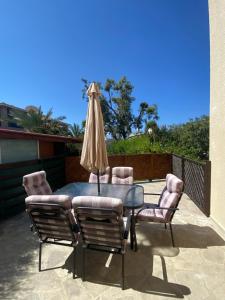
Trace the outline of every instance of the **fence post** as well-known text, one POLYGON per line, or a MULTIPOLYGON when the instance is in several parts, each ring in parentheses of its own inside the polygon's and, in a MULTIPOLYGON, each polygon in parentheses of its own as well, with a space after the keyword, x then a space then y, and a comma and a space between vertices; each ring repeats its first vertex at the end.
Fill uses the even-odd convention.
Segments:
POLYGON ((204 207, 205 213, 209 218, 210 214, 210 207, 211 189, 211 161, 206 161, 204 167, 204 207))

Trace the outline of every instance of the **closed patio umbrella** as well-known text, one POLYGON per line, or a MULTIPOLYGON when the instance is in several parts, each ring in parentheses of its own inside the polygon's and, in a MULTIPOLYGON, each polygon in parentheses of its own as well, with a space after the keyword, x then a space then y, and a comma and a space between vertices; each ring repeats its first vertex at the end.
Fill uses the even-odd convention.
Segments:
POLYGON ((105 141, 103 117, 99 100, 100 92, 97 84, 92 82, 87 91, 87 94, 89 98, 88 109, 87 113, 85 131, 82 150, 81 159, 80 163, 84 168, 90 172, 97 173, 98 177, 98 195, 100 192, 99 173, 103 173, 106 169, 108 165, 108 160, 105 141))

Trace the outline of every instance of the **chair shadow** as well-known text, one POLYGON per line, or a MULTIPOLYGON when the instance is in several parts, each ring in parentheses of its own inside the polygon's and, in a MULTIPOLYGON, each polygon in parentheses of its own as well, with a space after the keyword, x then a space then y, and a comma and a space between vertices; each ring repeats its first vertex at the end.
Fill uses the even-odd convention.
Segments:
MULTIPOLYGON (((211 246, 224 246, 225 242, 210 226, 199 226, 191 224, 174 224, 173 227, 176 247, 172 247, 169 229, 166 230, 162 224, 147 223, 142 223, 137 226, 139 248, 137 252, 130 251, 129 244, 125 256, 125 289, 132 289, 143 293, 174 298, 184 298, 185 295, 190 295, 191 291, 189 287, 177 283, 169 282, 166 267, 165 257, 176 257, 179 253, 181 248, 194 248, 205 249, 211 246), (153 275, 154 255, 161 258, 162 272, 163 279, 157 277, 153 275), (149 241, 149 245, 146 245, 146 241, 149 241)), ((86 281, 109 286, 116 286, 121 287, 121 259, 120 255, 114 255, 108 268, 104 267, 110 254, 89 250, 86 254, 86 281)), ((80 278, 82 273, 82 249, 78 246, 77 255, 76 273, 80 278)), ((72 256, 69 256, 63 267, 72 273, 72 256)))
MULTIPOLYGON (((149 294, 175 298, 184 298, 184 295, 188 295, 191 293, 190 289, 186 286, 168 281, 165 259, 160 255, 162 266, 163 279, 153 276, 153 259, 154 255, 151 247, 148 246, 140 245, 139 249, 136 253, 130 249, 128 244, 125 256, 125 289, 132 289, 140 292, 149 294)), ((87 250, 86 255, 85 280, 88 282, 110 286, 115 286, 121 288, 121 256, 114 254, 108 268, 105 266, 110 254, 91 250, 87 250)), ((78 246, 77 250, 76 267, 76 273, 78 277, 82 277, 82 249, 78 246)), ((72 267, 72 254, 67 259, 63 268, 67 269, 70 274, 73 270, 72 267)), ((177 256, 177 251, 175 251, 173 256, 177 256)))
MULTIPOLYGON (((211 227, 207 226, 201 226, 190 224, 172 224, 175 243, 176 248, 194 248, 205 249, 211 246, 225 246, 225 242, 220 235, 217 234, 211 227)), ((139 223, 137 226, 137 231, 143 240, 150 240, 152 245, 155 247, 165 247, 172 246, 171 241, 170 232, 169 228, 164 229, 164 224, 148 223, 139 223)))

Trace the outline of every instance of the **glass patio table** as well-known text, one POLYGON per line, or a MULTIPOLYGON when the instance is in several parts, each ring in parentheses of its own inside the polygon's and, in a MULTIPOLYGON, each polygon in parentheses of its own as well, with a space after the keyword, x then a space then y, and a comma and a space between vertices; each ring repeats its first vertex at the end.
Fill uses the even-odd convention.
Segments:
POLYGON ((131 225, 130 229, 131 239, 131 249, 137 250, 137 244, 135 228, 135 214, 134 216, 135 209, 142 207, 144 202, 144 189, 142 186, 138 185, 107 184, 103 183, 100 184, 100 193, 98 196, 98 190, 97 183, 76 182, 68 184, 54 192, 54 194, 59 194, 68 195, 72 197, 79 196, 93 196, 112 197, 121 199, 124 207, 131 210, 131 225))

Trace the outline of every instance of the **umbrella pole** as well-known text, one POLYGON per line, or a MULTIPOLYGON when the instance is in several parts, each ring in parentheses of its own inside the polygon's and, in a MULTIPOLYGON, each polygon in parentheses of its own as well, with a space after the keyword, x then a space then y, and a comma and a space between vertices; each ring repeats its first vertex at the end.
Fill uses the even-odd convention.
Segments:
POLYGON ((100 185, 99 172, 99 168, 97 171, 97 178, 98 192, 98 197, 100 194, 100 185))

